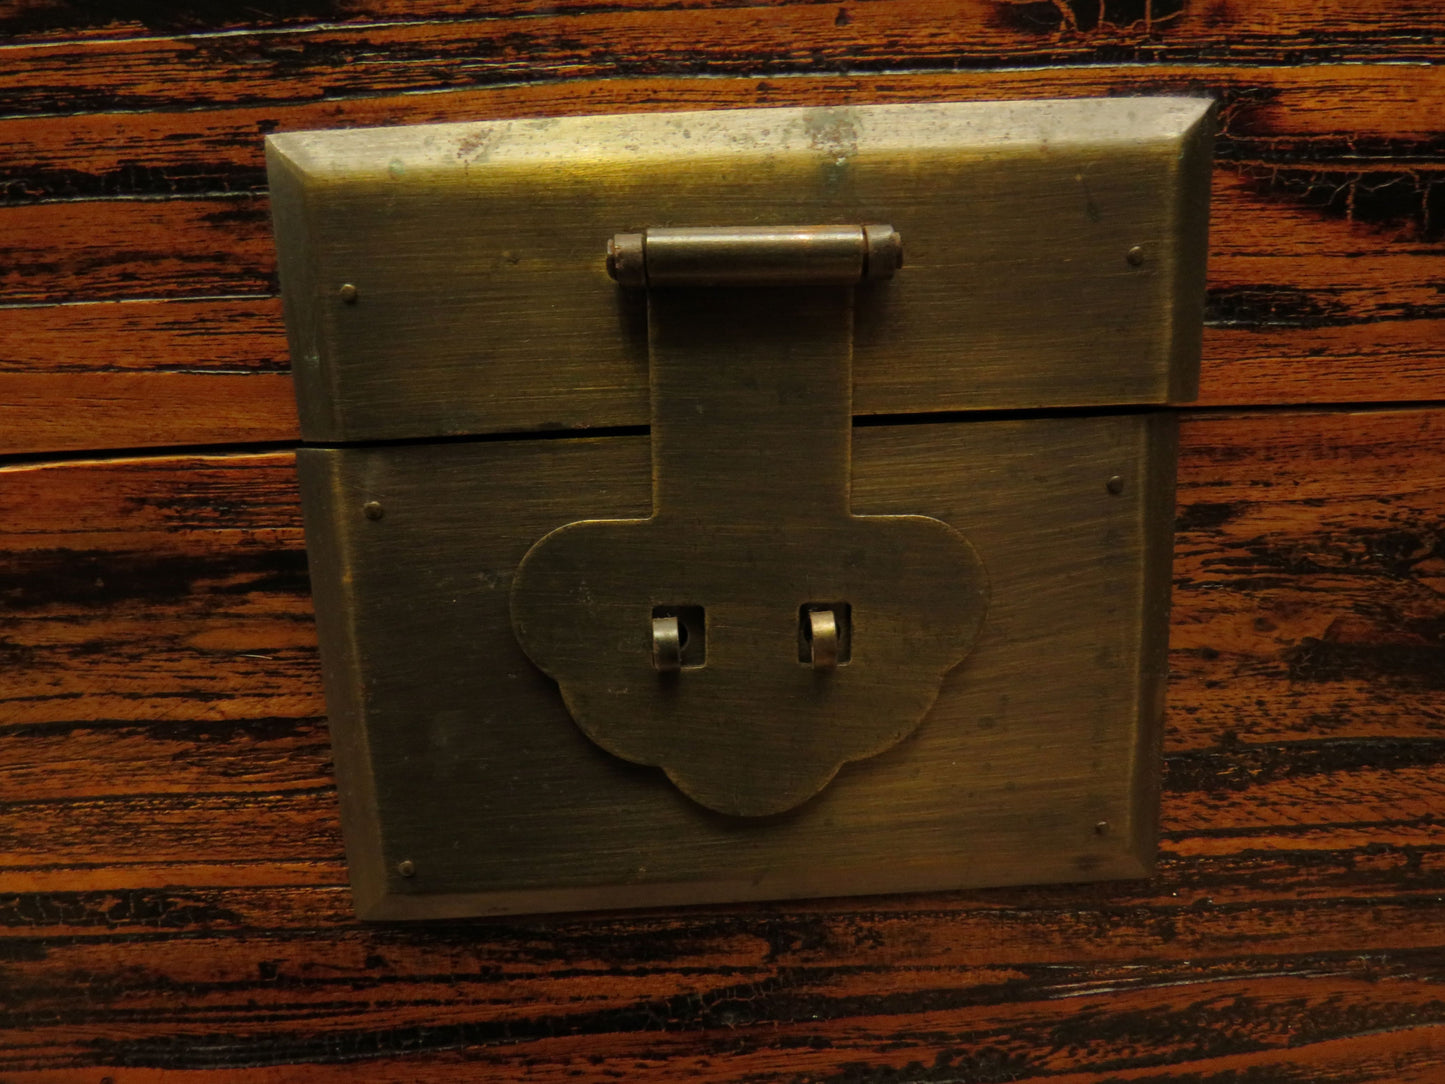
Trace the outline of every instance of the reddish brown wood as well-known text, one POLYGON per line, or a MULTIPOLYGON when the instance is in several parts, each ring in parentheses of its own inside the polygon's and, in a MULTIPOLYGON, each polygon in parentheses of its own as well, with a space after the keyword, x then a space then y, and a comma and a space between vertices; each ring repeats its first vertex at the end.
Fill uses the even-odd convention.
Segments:
MULTIPOLYGON (((267 200, 242 194, 166 200, 104 200, 85 203, 39 202, 0 209, 0 237, 7 259, 0 281, 10 299, 29 302, 263 294, 275 289, 274 248, 267 200)), ((1298 201, 1273 197, 1247 167, 1216 169, 1211 217, 1210 286, 1216 323, 1271 324, 1271 316, 1317 324, 1438 317, 1437 254, 1443 247, 1413 228, 1324 215, 1298 201)))
POLYGON ((683 76, 546 81, 457 90, 439 95, 390 95, 362 84, 363 96, 321 101, 305 95, 271 104, 212 109, 85 113, 54 117, 14 117, 0 121, 9 151, 0 166, 10 202, 55 196, 164 195, 263 190, 265 173, 259 136, 275 131, 648 110, 943 100, 996 100, 1161 92, 1214 95, 1221 100, 1219 145, 1225 160, 1274 164, 1349 162, 1366 169, 1387 166, 1389 157, 1438 158, 1438 109, 1445 98, 1445 77, 1433 66, 1398 65, 1386 73, 1371 65, 1325 64, 1307 68, 1153 64, 972 71, 704 79, 683 76))
POLYGON ((0 452, 131 447, 296 439, 297 419, 278 298, 172 302, 99 303, 0 309, 0 452))
MULTIPOLYGON (((1445 1080, 1445 865, 1440 764, 1445 743, 1445 410, 1290 412, 1197 415, 1184 424, 1160 874, 1146 882, 400 928, 362 928, 349 910, 290 452, 265 450, 0 465, 0 1079, 32 1082, 598 1080, 875 1083, 1001 1081, 1299 1084, 1445 1080)), ((340 0, 235 5, 0 0, 0 455, 294 440, 295 423, 268 231, 260 137, 271 130, 619 110, 1173 92, 1216 94, 1221 122, 1202 402, 1220 405, 1445 401, 1444 73, 1445 10, 1433 0, 1345 3, 1341 0, 867 0, 863 2, 340 0)))
POLYGON ((1445 410, 1197 415, 1183 426, 1161 872, 1147 882, 434 927, 361 928, 350 915, 319 691, 291 459, 282 452, 27 465, 0 472, 0 634, 9 658, 0 704, 0 1065, 7 1080, 152 1079, 165 1067, 220 1080, 330 1079, 342 1071, 382 1080, 566 1079, 717 1080, 1108 1080, 1431 1081, 1445 1071, 1440 953, 1445 946, 1445 844, 1440 825, 1445 612, 1445 410))
MULTIPOLYGON (((442 89, 556 76, 823 73, 893 69, 904 56, 914 69, 1123 61, 1254 63, 1407 60, 1424 63, 1439 58, 1445 18, 1432 3, 1359 6, 1279 0, 1267 5, 1195 4, 1177 0, 1132 0, 1101 7, 1090 0, 958 0, 945 8, 932 0, 873 0, 849 4, 794 3, 693 5, 665 3, 505 7, 495 14, 483 5, 455 6, 435 22, 398 4, 372 22, 303 24, 262 34, 200 32, 174 37, 175 17, 153 34, 140 19, 104 42, 55 40, 14 47, 7 112, 30 114, 164 108, 169 104, 238 104, 306 97, 346 97, 362 84, 377 93, 414 87, 442 89)), ((275 25, 261 9, 260 18, 205 19, 207 23, 275 25)))
MULTIPOLYGON (((1342 65, 1301 68, 1151 66, 737 80, 670 78, 529 84, 440 95, 381 95, 388 83, 351 71, 359 97, 316 103, 295 85, 272 105, 176 111, 173 96, 164 111, 0 120, 0 137, 11 147, 0 170, 8 197, 0 207, 0 297, 41 307, 6 311, 0 330, 0 452, 289 439, 295 432, 278 311, 261 154, 261 133, 281 129, 569 112, 844 101, 992 98, 1163 91, 1218 94, 1223 102, 1211 279, 1211 304, 1201 402, 1217 403, 1396 401, 1445 398, 1439 274, 1440 229, 1438 116, 1445 105, 1445 72, 1434 67, 1342 65)), ((217 78, 202 54, 189 58, 197 78, 217 78)), ((297 73, 327 66, 308 53, 292 65, 297 73)))
MULTIPOLYGON (((1332 46, 1373 59, 1386 51, 1406 52, 1437 23, 1439 11, 1426 0, 1366 7, 1358 3, 1267 0, 1245 6, 1193 5, 1167 0, 1100 7, 1089 0, 1064 0, 1036 5, 1015 0, 965 0, 944 13, 917 0, 839 4, 846 18, 833 17, 836 28, 857 27, 860 19, 871 19, 877 28, 924 21, 947 27, 946 13, 959 22, 986 25, 993 35, 1016 47, 1032 38, 1142 47, 1164 43, 1219 49, 1230 45, 1263 44, 1291 53, 1332 46)), ((794 0, 639 0, 601 5, 593 0, 506 0, 496 3, 473 0, 350 0, 322 5, 264 2, 219 11, 200 3, 133 3, 123 9, 53 0, 5 0, 0 3, 0 32, 17 41, 97 40, 184 32, 219 33, 247 29, 306 28, 324 15, 328 25, 364 32, 375 24, 402 20, 436 22, 547 16, 558 22, 590 13, 626 12, 662 23, 692 9, 742 9, 762 18, 777 17, 773 9, 801 6, 794 0)))

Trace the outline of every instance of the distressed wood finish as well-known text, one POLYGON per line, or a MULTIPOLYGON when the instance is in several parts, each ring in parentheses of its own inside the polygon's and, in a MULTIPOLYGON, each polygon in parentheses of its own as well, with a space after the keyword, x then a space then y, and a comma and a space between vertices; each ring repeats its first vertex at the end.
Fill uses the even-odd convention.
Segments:
POLYGON ((297 433, 267 223, 260 135, 277 130, 652 109, 1210 91, 1222 99, 1202 402, 1224 406, 1445 400, 1445 141, 1445 8, 1432 0, 1047 0, 848 0, 829 4, 562 0, 261 0, 243 5, 0 0, 0 453, 274 442, 203 454, 8 464, 0 479, 0 1074, 20 1084, 151 1081, 737 1080, 845 1084, 1026 1080, 1200 1084, 1437 1081, 1445 1077, 1445 843, 1440 833, 1445 681, 1445 411, 1204 413, 1184 423, 1161 870, 1151 882, 409 928, 364 928, 351 916, 289 443, 297 433))
POLYGON ((1428 1081, 1444 1071, 1441 950, 1445 943, 1445 839, 1440 834, 1445 563, 1445 410, 1196 416, 1183 423, 1161 873, 1148 882, 400 929, 356 924, 344 880, 291 458, 283 453, 127 459, 11 468, 0 475, 7 667, 0 734, 5 866, 0 871, 0 1074, 13 1081, 149 1080, 159 1068, 209 1070, 214 1080, 337 1079, 601 1079, 620 1067, 637 1080, 1111 1080, 1428 1081))

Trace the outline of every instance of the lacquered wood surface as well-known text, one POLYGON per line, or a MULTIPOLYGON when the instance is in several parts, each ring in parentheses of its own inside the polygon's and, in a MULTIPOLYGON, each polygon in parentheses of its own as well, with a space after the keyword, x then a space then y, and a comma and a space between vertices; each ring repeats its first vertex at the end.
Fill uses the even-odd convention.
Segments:
POLYGON ((1441 775, 1442 616, 1445 411, 1198 416, 1183 423, 1160 875, 1148 882, 427 927, 362 927, 350 916, 290 454, 122 459, 13 468, 0 476, 7 659, 0 746, 4 833, 1 1074, 8 1080, 150 1080, 160 1068, 209 1070, 217 1080, 332 1079, 362 1057, 367 1079, 587 1079, 822 1080, 1062 1079, 1227 1080, 1432 1080, 1443 1070, 1440 947, 1445 937, 1441 775))
MULTIPOLYGON (((30 72, 11 49, 0 83, 0 141, 7 145, 0 210, 0 304, 35 306, 8 310, 0 324, 0 448, 12 452, 294 439, 296 428, 279 314, 260 135, 286 129, 641 109, 1162 92, 1216 92, 1222 102, 1214 197, 1201 401, 1233 404, 1443 400, 1440 205, 1438 116, 1445 107, 1445 69, 1413 64, 1263 67, 1178 64, 795 78, 625 77, 402 95, 355 72, 352 90, 336 100, 316 101, 317 89, 275 80, 276 101, 220 104, 187 98, 176 83, 163 102, 134 113, 100 102, 81 112, 24 116, 18 96, 30 72)), ((195 78, 223 79, 203 57, 192 56, 195 78)), ((91 41, 85 48, 102 53, 122 45, 91 41)), ((236 44, 241 55, 260 56, 260 45, 236 44)), ((328 65, 298 58, 298 71, 328 65)))
POLYGON ((562 1080, 844 1082, 1424 1082, 1445 1079, 1445 871, 1440 772, 1445 705, 1445 414, 1437 408, 1352 412, 1341 404, 1445 401, 1442 200, 1445 10, 1436 2, 876 0, 833 4, 584 3, 352 0, 227 5, 0 0, 0 451, 0 746, 0 1078, 22 1082, 562 1080), (1222 98, 1202 401, 1262 409, 1184 421, 1160 875, 1147 882, 402 928, 360 926, 349 908, 290 446, 296 432, 262 180, 261 134, 286 129, 621 110, 1206 91, 1222 98), (169 446, 182 451, 115 458, 105 450, 169 446))

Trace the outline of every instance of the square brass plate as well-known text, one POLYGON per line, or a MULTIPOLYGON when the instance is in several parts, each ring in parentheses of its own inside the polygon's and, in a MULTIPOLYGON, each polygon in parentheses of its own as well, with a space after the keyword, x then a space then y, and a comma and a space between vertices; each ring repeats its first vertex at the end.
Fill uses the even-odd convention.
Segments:
POLYGON ((359 912, 367 918, 415 918, 934 889, 1144 875, 1153 860, 1172 522, 1173 417, 1139 408, 1190 399, 1197 384, 1211 144, 1209 103, 1187 97, 642 114, 271 136, 268 155, 287 324, 305 441, 298 460, 347 852, 359 912), (591 743, 517 641, 508 599, 520 561, 543 535, 576 521, 652 514, 647 293, 619 289, 603 267, 607 238, 643 228, 885 224, 903 236, 904 266, 884 287, 860 289, 844 342, 851 360, 852 514, 933 516, 967 536, 986 570, 992 598, 975 646, 915 731, 883 754, 845 766, 822 793, 786 813, 738 818, 687 799, 659 770, 622 761, 591 743))
POLYGON ((686 798, 655 769, 627 764, 590 744, 568 715, 554 685, 532 667, 513 637, 506 603, 512 572, 532 542, 556 525, 586 516, 645 516, 651 499, 647 437, 499 441, 373 449, 302 449, 300 463, 349 858, 359 911, 368 918, 408 918, 883 892, 1145 875, 1154 849, 1158 733, 1163 692, 1173 467, 1173 418, 1131 415, 1100 418, 872 426, 854 431, 854 508, 863 514, 923 513, 965 529, 991 572, 994 599, 981 640, 915 734, 879 757, 847 766, 822 794, 796 811, 760 821, 716 815, 686 798), (363 510, 373 500, 386 510, 374 521, 363 510))
POLYGON ((880 304, 859 307, 854 334, 854 410, 861 415, 1186 402, 1197 388, 1212 130, 1206 99, 1161 97, 644 114, 288 134, 268 137, 268 162, 287 322, 304 439, 331 442, 647 424, 648 358, 644 307, 620 292, 602 268, 602 246, 616 232, 650 227, 889 223, 904 237, 906 265, 880 304))

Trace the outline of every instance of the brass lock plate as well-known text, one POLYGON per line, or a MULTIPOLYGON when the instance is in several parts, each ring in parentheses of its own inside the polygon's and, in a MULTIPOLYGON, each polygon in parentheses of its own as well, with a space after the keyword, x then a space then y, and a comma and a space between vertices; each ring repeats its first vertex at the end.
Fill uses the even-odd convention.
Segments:
POLYGON ((1140 408, 1188 398, 1197 374, 1209 157, 1207 102, 1154 99, 653 115, 288 135, 268 141, 285 301, 306 441, 298 462, 350 873, 364 918, 411 918, 917 890, 1146 875, 1153 861, 1175 464, 1172 416, 1140 408), (753 283, 721 299, 702 288, 625 290, 608 275, 603 246, 620 232, 793 223, 892 223, 904 240, 904 266, 893 280, 856 287, 753 283), (854 723, 828 705, 840 689, 903 687, 911 659, 878 649, 901 638, 938 657, 916 712, 866 700, 854 723), (855 524, 937 524, 909 542, 838 542, 855 524), (592 535, 622 554, 577 578, 599 546, 540 557, 546 539, 592 535), (837 552, 852 553, 855 580, 817 573, 837 552), (672 533, 639 547, 627 532, 666 521, 672 533), (920 589, 866 588, 924 568, 920 589), (922 556, 935 535, 951 555, 935 569, 922 556), (587 696, 609 702, 605 723, 578 707, 587 696), (635 706, 673 697, 650 724, 635 706))
POLYGON ((882 753, 914 731, 938 694, 943 677, 972 649, 988 605, 988 576, 976 551, 959 529, 926 515, 860 516, 851 511, 851 350, 855 307, 878 300, 865 286, 891 279, 897 264, 898 234, 882 226, 649 232, 639 236, 636 269, 646 282, 651 363, 652 508, 646 519, 586 519, 553 531, 534 545, 516 571, 511 592, 512 626, 529 658, 555 680, 574 720, 601 747, 626 760, 659 767, 688 797, 717 812, 756 817, 790 811, 821 791, 843 765, 882 753), (674 613, 691 616, 688 643, 673 645, 674 613))

